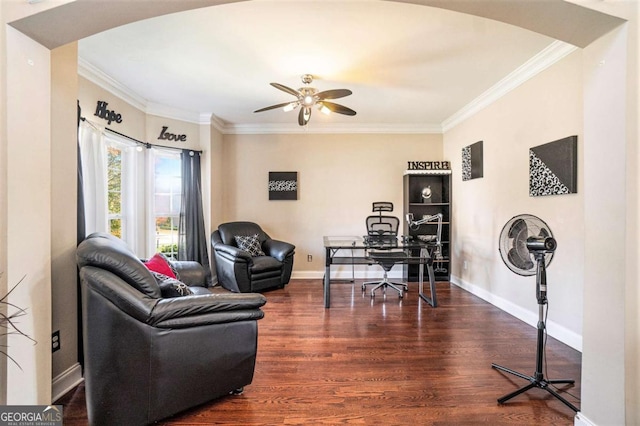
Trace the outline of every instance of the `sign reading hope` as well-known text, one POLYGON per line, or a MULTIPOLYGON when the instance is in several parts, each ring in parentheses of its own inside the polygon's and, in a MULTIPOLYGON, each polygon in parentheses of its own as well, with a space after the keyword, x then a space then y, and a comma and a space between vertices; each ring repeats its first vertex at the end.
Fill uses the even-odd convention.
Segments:
POLYGON ((121 114, 117 113, 114 111, 107 109, 108 103, 104 101, 97 101, 97 105, 96 110, 94 115, 99 117, 108 121, 109 126, 114 120, 117 124, 122 122, 122 118, 121 114))

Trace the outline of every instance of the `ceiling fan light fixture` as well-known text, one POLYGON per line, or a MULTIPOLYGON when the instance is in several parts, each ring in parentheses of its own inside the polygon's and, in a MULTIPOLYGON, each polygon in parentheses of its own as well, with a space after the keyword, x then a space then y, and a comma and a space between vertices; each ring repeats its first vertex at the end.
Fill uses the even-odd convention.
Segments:
POLYGON ((331 111, 331 110, 321 103, 318 104, 318 105, 320 112, 324 113, 326 115, 330 115, 331 111))
POLYGON ((291 111, 295 109, 297 105, 295 102, 292 102, 283 107, 283 111, 286 112, 287 112, 291 111))
POLYGON ((314 98, 312 95, 308 94, 304 96, 303 100, 302 100, 304 105, 310 107, 308 106, 313 106, 313 105, 315 102, 314 98))

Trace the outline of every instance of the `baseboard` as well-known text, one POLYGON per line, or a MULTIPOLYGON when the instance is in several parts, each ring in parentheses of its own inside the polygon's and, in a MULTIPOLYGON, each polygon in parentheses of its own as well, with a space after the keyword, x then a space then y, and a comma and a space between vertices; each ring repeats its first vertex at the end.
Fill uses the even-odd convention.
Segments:
POLYGON ((52 384, 52 402, 55 402, 83 381, 81 364, 77 363, 53 379, 52 384))
POLYGON ((596 426, 596 424, 590 420, 580 412, 578 412, 574 418, 574 426, 596 426))
MULTIPOLYGON (((537 313, 532 312, 521 307, 505 299, 495 295, 482 288, 465 281, 456 276, 452 275, 450 279, 451 283, 477 296, 491 304, 510 314, 537 329, 538 316, 537 313)), ((556 339, 581 352, 582 352, 582 336, 552 321, 547 321, 546 325, 548 335, 556 339)))

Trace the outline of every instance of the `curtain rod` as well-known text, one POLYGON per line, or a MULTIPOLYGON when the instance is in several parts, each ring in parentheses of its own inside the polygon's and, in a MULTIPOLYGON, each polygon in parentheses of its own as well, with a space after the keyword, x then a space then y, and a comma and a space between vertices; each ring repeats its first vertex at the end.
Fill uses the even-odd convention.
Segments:
MULTIPOLYGON (((116 134, 120 136, 128 139, 136 143, 143 145, 148 149, 153 147, 157 147, 167 149, 183 151, 183 148, 162 145, 158 144, 154 144, 147 142, 141 141, 127 135, 114 130, 107 127, 103 128, 112 133, 116 134)), ((187 150, 200 154, 204 151, 199 150, 189 149, 187 150)), ((94 124, 88 120, 84 117, 81 117, 81 120, 86 122, 90 124, 94 124)))

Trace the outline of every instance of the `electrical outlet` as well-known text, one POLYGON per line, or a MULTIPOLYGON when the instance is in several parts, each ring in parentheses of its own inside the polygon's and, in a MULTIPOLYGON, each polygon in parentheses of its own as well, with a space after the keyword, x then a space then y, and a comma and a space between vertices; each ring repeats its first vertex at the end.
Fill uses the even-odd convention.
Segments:
POLYGON ((59 329, 51 334, 53 335, 52 336, 52 352, 55 352, 61 348, 60 333, 59 329))
POLYGON ((307 259, 308 262, 312 262, 312 255, 310 254, 308 254, 307 259))
POLYGON ((467 270, 468 266, 468 264, 466 260, 465 260, 463 264, 464 271, 465 270, 467 270))

